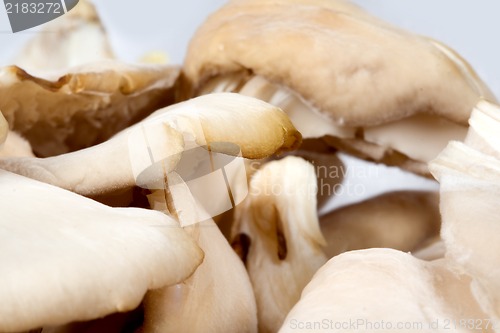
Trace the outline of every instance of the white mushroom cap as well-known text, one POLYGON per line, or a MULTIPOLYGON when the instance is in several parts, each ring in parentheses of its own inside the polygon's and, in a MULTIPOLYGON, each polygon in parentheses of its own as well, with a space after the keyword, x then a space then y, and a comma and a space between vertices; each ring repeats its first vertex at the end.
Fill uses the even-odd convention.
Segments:
POLYGON ((446 323, 466 318, 480 318, 486 321, 488 317, 479 307, 470 288, 471 278, 459 270, 453 270, 441 261, 432 262, 422 261, 409 254, 391 249, 370 249, 347 252, 333 258, 318 271, 310 282, 304 289, 300 300, 290 312, 279 332, 358 332, 362 331, 373 332, 379 331, 388 332, 449 332, 451 326, 455 332, 471 332, 458 326, 456 328, 446 323))
POLYGON ((131 310, 138 306, 147 290, 159 288, 181 282, 191 275, 202 260, 203 254, 193 241, 179 226, 177 222, 162 213, 132 208, 112 208, 56 187, 0 170, 0 283, 0 331, 9 332, 33 329, 46 325, 57 325, 79 320, 87 320, 100 317, 114 312, 131 310))

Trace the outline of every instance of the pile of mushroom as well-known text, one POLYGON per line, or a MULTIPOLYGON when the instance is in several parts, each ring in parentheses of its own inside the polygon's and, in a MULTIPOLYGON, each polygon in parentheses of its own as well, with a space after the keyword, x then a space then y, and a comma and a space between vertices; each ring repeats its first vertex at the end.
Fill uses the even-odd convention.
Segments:
POLYGON ((123 62, 116 59, 93 4, 82 0, 72 11, 46 25, 51 34, 40 34, 28 43, 11 65, 0 68, 0 332, 76 333, 85 332, 327 332, 368 330, 425 331, 500 331, 500 273, 496 256, 500 157, 500 105, 466 60, 440 42, 395 28, 345 0, 232 0, 208 18, 193 37, 183 66, 123 62), (394 166, 439 182, 440 192, 409 190, 385 193, 328 212, 331 189, 342 185, 344 173, 331 174, 320 170, 346 168, 338 151, 371 162, 394 166), (83 39, 94 51, 81 47, 83 39))

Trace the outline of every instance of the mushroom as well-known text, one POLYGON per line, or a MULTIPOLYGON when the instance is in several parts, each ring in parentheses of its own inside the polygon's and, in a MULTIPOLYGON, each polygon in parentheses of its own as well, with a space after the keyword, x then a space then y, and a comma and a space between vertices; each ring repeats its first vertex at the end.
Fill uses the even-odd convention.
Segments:
MULTIPOLYGON (((142 332, 176 332, 189 330, 189 332, 257 332, 257 311, 255 297, 249 277, 242 262, 231 248, 221 231, 211 219, 200 222, 203 208, 188 187, 185 179, 175 172, 165 173, 166 179, 165 188, 156 190, 148 197, 151 207, 176 217, 205 253, 205 259, 193 276, 181 284, 149 292, 146 296, 144 302, 145 320, 142 332)), ((247 132, 237 131, 239 137, 230 139, 237 142, 243 157, 263 158, 276 151, 295 145, 297 138, 291 125, 281 126, 282 133, 274 131, 267 131, 265 126, 273 126, 276 116, 284 117, 284 113, 279 112, 275 114, 268 110, 265 121, 256 118, 256 106, 265 106, 262 102, 238 95, 222 95, 248 102, 244 108, 234 110, 233 105, 225 110, 232 112, 227 115, 219 111, 205 112, 208 121, 210 116, 216 117, 213 121, 237 124, 236 116, 247 128, 256 128, 269 134, 253 133, 253 141, 245 139, 247 132), (250 150, 249 144, 255 145, 250 150)), ((211 135, 207 130, 211 125, 202 121, 201 125, 207 139, 203 144, 216 148, 212 142, 226 142, 228 139, 219 140, 215 137, 223 137, 213 129, 211 135)), ((199 104, 208 106, 207 100, 212 99, 217 102, 216 95, 208 95, 199 104)), ((231 196, 237 204, 237 187, 242 185, 236 182, 231 196)), ((191 158, 186 166, 193 167, 200 163, 196 158, 191 158)), ((209 195, 212 201, 217 200, 212 194, 218 191, 209 190, 209 195)), ((210 163, 218 164, 216 157, 210 155, 210 163)), ((245 164, 238 164, 232 167, 243 168, 245 164)), ((227 131, 228 125, 224 134, 230 137, 232 133, 227 131)), ((316 212, 314 200, 311 213, 316 212)), ((198 134, 194 136, 197 140, 202 136, 198 134)))
POLYGON ((257 312, 255 298, 250 280, 244 266, 216 225, 211 219, 184 228, 187 232, 204 252, 205 258, 203 262, 191 277, 179 284, 158 289, 148 292, 144 300, 144 324, 141 333, 194 332, 212 333, 221 332, 257 332, 257 312))
POLYGON ((32 157, 34 156, 32 152, 30 144, 23 138, 15 132, 9 131, 9 127, 7 122, 0 110, 0 158, 9 157, 20 157, 27 156, 32 157))
POLYGON ((154 189, 151 185, 159 182, 162 189, 164 176, 175 170, 185 148, 192 145, 205 146, 210 150, 231 154, 234 146, 238 146, 244 158, 263 158, 275 153, 296 148, 300 143, 300 134, 295 129, 284 112, 262 101, 236 94, 223 93, 204 96, 157 111, 143 121, 121 132, 111 139, 99 145, 78 151, 48 158, 12 158, 0 160, 0 167, 11 171, 85 195, 98 195, 132 187, 137 185, 154 189))
POLYGON ((257 305, 259 332, 277 332, 287 313, 298 300, 303 287, 307 284, 317 269, 328 260, 322 250, 325 241, 320 231, 316 206, 317 181, 313 166, 299 157, 289 156, 281 160, 269 162, 256 172, 250 181, 249 194, 245 201, 235 209, 235 223, 233 227, 233 245, 240 254, 246 265, 254 289, 257 305))
POLYGON ((291 332, 300 327, 310 327, 311 332, 325 331, 325 324, 327 329, 339 331, 372 330, 428 330, 443 332, 451 330, 462 331, 480 330, 486 332, 495 332, 500 322, 500 270, 498 265, 500 258, 497 249, 499 231, 498 202, 500 186, 500 106, 481 100, 473 111, 469 123, 471 127, 464 142, 450 142, 446 148, 430 165, 430 170, 440 183, 440 210, 442 214, 441 235, 446 246, 446 257, 431 262, 418 259, 406 253, 390 249, 375 249, 352 251, 336 256, 320 269, 303 291, 301 299, 290 312, 279 332, 291 332))
POLYGON ((396 191, 387 193, 347 206, 338 209, 320 218, 322 232, 328 244, 324 250, 328 257, 332 257, 346 251, 369 248, 394 248, 405 252, 417 250, 424 246, 427 240, 434 236, 438 236, 440 227, 439 200, 437 193, 431 192, 407 191, 396 191))
MULTIPOLYGON (((313 165, 317 178, 317 197, 318 211, 321 212, 328 209, 327 205, 330 199, 334 196, 341 186, 343 180, 346 173, 346 167, 343 162, 336 153, 335 149, 328 146, 323 142, 316 140, 303 140, 299 149, 285 153, 285 155, 299 156, 313 165)), ((246 160, 245 164, 247 172, 247 178, 250 179, 253 174, 266 163, 273 160, 283 158, 283 156, 271 156, 271 158, 259 160, 246 160)))
POLYGON ((115 59, 114 54, 102 23, 94 6, 88 0, 79 0, 75 7, 59 18, 43 25, 41 33, 37 33, 23 48, 14 60, 15 64, 31 73, 35 72, 41 75, 70 68, 105 59, 115 59))
POLYGON ((65 190, 5 171, 0 170, 0 285, 0 332, 13 332, 33 329, 48 325, 59 325, 74 321, 88 320, 101 317, 111 313, 132 310, 138 306, 147 290, 176 284, 188 278, 202 261, 204 254, 174 220, 161 213, 133 208, 111 208, 65 190))
POLYGON ((500 230, 498 212, 498 201, 500 190, 500 106, 486 101, 481 101, 473 112, 470 121, 471 128, 464 143, 458 142, 451 142, 447 147, 430 166, 431 171, 441 184, 441 200, 440 205, 443 221, 450 221, 442 225, 441 232, 446 248, 446 257, 461 266, 473 279, 471 287, 474 291, 475 296, 482 308, 500 324, 500 271, 499 267, 500 255, 498 249, 500 230))
POLYGON ((327 264, 320 268, 311 281, 304 289, 300 300, 290 312, 279 331, 281 333, 302 331, 306 332, 357 332, 362 331, 373 332, 377 331, 412 332, 469 332, 476 328, 484 332, 492 332, 493 321, 489 322, 488 315, 482 311, 474 297, 474 291, 470 288, 471 278, 457 267, 449 267, 441 260, 430 262, 420 260, 409 254, 392 249, 368 249, 347 252, 332 258, 327 264), (471 330, 467 329, 466 319, 475 320, 471 330))
POLYGON ((156 65, 129 65, 115 60, 108 40, 94 7, 87 0, 80 0, 73 9, 63 16, 44 25, 43 31, 30 40, 18 57, 13 62, 17 65, 0 68, 0 106, 12 129, 30 141, 36 154, 43 157, 56 155, 88 147, 104 141, 119 131, 142 119, 157 109, 172 103, 174 99, 174 85, 179 74, 179 68, 174 66, 156 65))
POLYGON ((30 143, 20 135, 13 131, 9 131, 6 136, 4 143, 0 145, 0 158, 19 157, 34 157, 30 143))
POLYGON ((465 60, 448 47, 436 41, 403 31, 371 16, 360 8, 345 1, 300 0, 291 2, 286 0, 244 0, 229 2, 206 20, 191 41, 185 61, 187 84, 195 95, 224 91, 238 92, 262 99, 282 108, 305 138, 323 138, 332 146, 363 158, 400 166, 430 177, 426 163, 439 154, 450 139, 464 139, 470 111, 482 95, 494 101, 493 95, 465 60))
POLYGON ((11 128, 29 140, 36 154, 40 156, 51 156, 87 147, 106 140, 118 131, 138 121, 160 107, 170 104, 173 99, 173 86, 179 73, 179 68, 160 65, 129 65, 115 61, 102 61, 71 68, 67 74, 50 77, 46 76, 42 77, 31 75, 19 67, 11 66, 0 68, 0 107, 11 128))

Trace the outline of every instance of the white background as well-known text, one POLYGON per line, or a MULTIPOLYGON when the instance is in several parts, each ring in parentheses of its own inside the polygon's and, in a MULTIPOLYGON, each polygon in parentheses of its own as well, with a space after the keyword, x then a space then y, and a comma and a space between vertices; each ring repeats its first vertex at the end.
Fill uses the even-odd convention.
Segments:
MULTIPOLYGON (((412 31, 433 37, 451 46, 470 62, 479 74, 489 85, 496 95, 500 96, 500 43, 498 36, 500 31, 500 1, 487 0, 357 0, 355 2, 381 18, 412 31)), ((147 52, 157 50, 167 52, 172 63, 181 64, 190 38, 209 13, 226 3, 222 0, 191 0, 175 1, 149 0, 134 1, 114 0, 94 0, 97 6, 117 55, 123 60, 134 61, 147 52)), ((366 190, 365 195, 371 195, 392 188, 436 188, 433 184, 393 169, 379 168, 376 173, 379 176, 368 179, 350 179, 351 182, 363 182, 366 190)), ((15 34, 11 33, 5 10, 0 7, 0 65, 9 64, 24 42, 37 33, 38 28, 15 34)), ((333 202, 335 206, 358 199, 344 195, 333 202)))

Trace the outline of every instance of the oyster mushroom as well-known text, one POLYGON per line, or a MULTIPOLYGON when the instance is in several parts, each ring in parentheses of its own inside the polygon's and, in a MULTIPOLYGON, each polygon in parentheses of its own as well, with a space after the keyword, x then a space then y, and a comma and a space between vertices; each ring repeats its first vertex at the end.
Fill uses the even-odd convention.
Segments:
POLYGON ((360 8, 345 1, 300 0, 296 1, 243 0, 229 2, 206 20, 191 41, 184 65, 187 82, 194 94, 227 91, 237 92, 262 99, 282 108, 305 138, 325 138, 330 145, 363 158, 400 166, 429 177, 427 162, 434 158, 452 138, 460 140, 465 137, 470 111, 482 95, 494 101, 494 96, 463 58, 448 47, 436 41, 401 30, 371 16, 360 8))
POLYGON ((437 193, 431 192, 407 191, 398 191, 386 193, 370 199, 340 208, 320 218, 321 230, 328 244, 324 250, 328 257, 332 257, 346 251, 369 248, 394 248, 405 252, 417 250, 424 245, 426 241, 434 236, 438 236, 440 227, 439 200, 437 193))
POLYGON ((179 284, 158 289, 148 292, 144 300, 144 323, 141 333, 166 332, 242 332, 257 332, 257 312, 255 298, 250 280, 243 264, 224 237, 215 223, 210 220, 184 227, 186 231, 204 252, 205 258, 203 262, 191 277, 179 284))
POLYGON ((67 74, 50 77, 39 77, 31 75, 19 67, 11 66, 0 68, 0 107, 11 128, 29 140, 36 154, 40 156, 48 156, 60 154, 90 146, 105 140, 120 130, 138 121, 160 107, 170 104, 174 98, 172 89, 180 70, 174 67, 155 65, 129 65, 113 61, 103 61, 71 68, 67 74))
POLYGON ((249 196, 241 205, 236 207, 233 231, 233 244, 244 260, 254 289, 257 305, 259 332, 277 332, 287 313, 298 300, 302 290, 319 267, 323 265, 327 259, 321 248, 326 243, 320 231, 316 207, 316 199, 317 181, 313 166, 301 158, 290 156, 280 160, 267 163, 254 174, 250 182, 249 196))
POLYGON ((15 132, 9 131, 5 139, 5 141, 0 147, 0 158, 23 157, 34 157, 31 146, 28 141, 21 136, 15 132))
POLYGON ((486 327, 488 316, 479 307, 470 288, 471 278, 458 268, 449 267, 441 260, 430 262, 420 260, 409 254, 392 249, 367 249, 347 252, 332 258, 327 264, 320 268, 311 281, 304 289, 300 300, 290 312, 279 331, 280 333, 301 331, 314 332, 345 332, 374 331, 416 332, 420 331, 433 332, 471 332, 465 327, 458 326, 461 319, 482 319, 484 324, 478 329, 485 332, 494 332, 486 327))
POLYGON ((94 7, 87 1, 81 0, 69 13, 45 25, 43 31, 32 39, 14 61, 16 65, 0 68, 0 106, 12 129, 27 139, 38 156, 52 156, 84 148, 104 141, 119 131, 142 119, 159 108, 171 104, 174 99, 174 85, 179 74, 179 68, 174 66, 154 65, 129 65, 115 60, 108 40, 94 7))
POLYGON ((35 72, 39 74, 62 70, 96 61, 115 58, 112 48, 99 17, 93 5, 88 0, 79 0, 75 7, 63 16, 44 25, 41 33, 36 34, 23 48, 14 61, 16 65, 32 73, 35 72))
POLYGON ((442 226, 441 232, 446 248, 446 257, 461 266, 473 279, 472 285, 476 298, 481 305, 482 309, 500 323, 500 270, 498 265, 500 258, 496 247, 499 243, 498 236, 500 232, 498 210, 500 187, 500 106, 482 100, 472 114, 470 121, 471 128, 464 143, 456 142, 451 142, 447 148, 430 166, 431 171, 441 184, 441 213, 444 221, 450 221, 442 226))
POLYGON ((34 156, 32 152, 30 144, 26 140, 16 133, 9 130, 8 124, 0 111, 0 158, 9 157, 32 157, 34 156))
POLYGON ((73 321, 95 319, 114 312, 131 310, 138 306, 147 290, 177 284, 190 276, 203 259, 203 253, 174 220, 161 213, 133 208, 111 208, 68 191, 5 171, 0 170, 0 280, 0 332, 13 332, 33 329, 48 325, 59 325, 73 321))
POLYGON ((330 330, 343 331, 370 330, 429 330, 441 332, 452 330, 467 332, 474 330, 494 333, 500 323, 500 284, 499 255, 495 248, 499 242, 498 200, 500 191, 500 106, 482 100, 472 112, 469 131, 465 142, 450 142, 446 148, 430 165, 430 170, 440 183, 440 209, 442 216, 441 235, 446 246, 445 258, 430 262, 420 260, 400 251, 385 249, 373 249, 348 252, 335 257, 320 269, 303 292, 301 299, 290 312, 279 332, 292 332, 299 325, 310 325, 312 332, 321 330, 316 323, 326 318, 330 330))
POLYGON ((235 94, 226 93, 204 96, 157 111, 145 120, 121 132, 110 140, 96 146, 63 155, 47 158, 13 158, 0 160, 0 167, 11 171, 85 195, 97 195, 141 185, 147 188, 154 182, 163 182, 163 177, 174 170, 186 145, 196 144, 223 153, 231 153, 223 143, 232 143, 240 148, 242 156, 248 158, 263 158, 275 153, 296 148, 300 142, 300 135, 292 125, 284 112, 259 100, 235 94))

